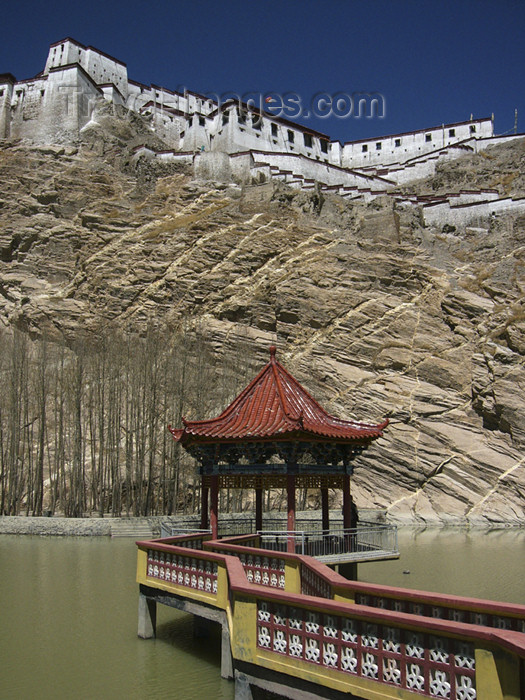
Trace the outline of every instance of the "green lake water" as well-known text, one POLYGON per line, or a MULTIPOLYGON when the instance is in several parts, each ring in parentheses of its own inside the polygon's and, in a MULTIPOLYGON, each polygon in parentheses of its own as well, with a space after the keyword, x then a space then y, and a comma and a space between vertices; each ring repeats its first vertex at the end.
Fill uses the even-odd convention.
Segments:
MULTIPOLYGON (((49 538, 0 535, 0 700, 130 699, 233 700, 234 683, 220 679, 220 638, 193 639, 191 616, 158 605, 158 637, 154 640, 141 640, 136 637, 138 588, 135 582, 136 548, 132 539, 86 538, 49 538)), ((424 530, 402 529, 399 535, 401 560, 360 565, 359 580, 500 600, 525 604, 525 530, 476 531, 424 530)))

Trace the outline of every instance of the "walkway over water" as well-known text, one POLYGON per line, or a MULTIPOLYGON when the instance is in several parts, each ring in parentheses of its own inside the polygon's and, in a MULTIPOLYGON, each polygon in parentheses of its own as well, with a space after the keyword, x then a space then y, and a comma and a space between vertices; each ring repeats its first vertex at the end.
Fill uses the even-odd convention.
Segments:
MULTIPOLYGON (((263 522, 264 529, 258 531, 258 545, 265 549, 309 555, 328 564, 337 564, 399 558, 396 526, 371 522, 361 522, 356 528, 344 528, 342 524, 332 523, 328 530, 323 530, 321 522, 311 518, 296 519, 297 530, 291 531, 283 530, 283 520, 276 518, 266 518, 263 522)), ((242 533, 255 531, 255 523, 252 518, 223 518, 220 523, 219 534, 222 540, 242 533)), ((211 534, 211 530, 198 530, 183 521, 177 525, 167 524, 161 526, 161 537, 169 537, 198 531, 203 534, 211 534)))
POLYGON ((237 700, 251 699, 253 686, 290 698, 364 698, 372 700, 421 696, 454 700, 518 700, 525 697, 525 606, 459 597, 349 581, 310 556, 261 549, 259 535, 212 541, 209 535, 195 534, 138 543, 137 581, 140 585, 139 612, 139 636, 147 638, 155 635, 155 611, 157 602, 185 610, 200 618, 223 625, 222 676, 235 678, 237 700))

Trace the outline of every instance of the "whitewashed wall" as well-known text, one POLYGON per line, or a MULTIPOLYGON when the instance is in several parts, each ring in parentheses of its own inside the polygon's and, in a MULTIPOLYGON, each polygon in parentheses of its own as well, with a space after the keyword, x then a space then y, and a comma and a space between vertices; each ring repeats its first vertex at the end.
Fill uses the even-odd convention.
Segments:
POLYGON ((345 143, 342 149, 341 164, 345 167, 359 167, 374 166, 380 163, 386 164, 395 162, 402 163, 410 159, 470 138, 484 138, 493 136, 493 126, 491 118, 464 123, 452 124, 409 133, 345 143))

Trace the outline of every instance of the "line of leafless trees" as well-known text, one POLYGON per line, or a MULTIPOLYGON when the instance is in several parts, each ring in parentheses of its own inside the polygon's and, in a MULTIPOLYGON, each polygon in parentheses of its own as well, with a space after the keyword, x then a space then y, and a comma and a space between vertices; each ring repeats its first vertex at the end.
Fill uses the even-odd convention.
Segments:
POLYGON ((61 513, 71 518, 94 513, 117 515, 147 515, 192 512, 196 509, 199 480, 193 463, 173 440, 165 427, 170 423, 178 427, 181 415, 197 418, 212 416, 225 406, 245 383, 249 370, 240 366, 238 356, 230 363, 217 363, 209 340, 199 331, 173 333, 149 332, 142 337, 114 332, 106 332, 79 339, 71 346, 44 339, 32 340, 20 331, 0 333, 0 515, 37 515, 61 513))

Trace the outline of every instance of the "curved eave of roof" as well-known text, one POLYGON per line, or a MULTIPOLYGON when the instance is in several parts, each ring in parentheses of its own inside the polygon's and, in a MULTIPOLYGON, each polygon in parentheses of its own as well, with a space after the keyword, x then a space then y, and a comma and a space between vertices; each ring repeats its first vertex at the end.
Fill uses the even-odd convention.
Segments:
POLYGON ((294 424, 284 425, 276 430, 263 430, 259 431, 239 430, 234 433, 224 434, 219 430, 206 430, 207 426, 203 426, 201 421, 195 427, 193 423, 188 422, 183 429, 175 430, 169 425, 169 429, 175 440, 184 444, 207 443, 232 443, 261 441, 265 442, 280 441, 290 439, 302 439, 324 441, 341 444, 369 442, 382 436, 383 430, 389 423, 388 419, 377 425, 368 424, 358 427, 354 423, 347 427, 339 426, 320 426, 305 424, 294 424))

